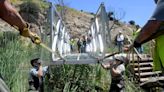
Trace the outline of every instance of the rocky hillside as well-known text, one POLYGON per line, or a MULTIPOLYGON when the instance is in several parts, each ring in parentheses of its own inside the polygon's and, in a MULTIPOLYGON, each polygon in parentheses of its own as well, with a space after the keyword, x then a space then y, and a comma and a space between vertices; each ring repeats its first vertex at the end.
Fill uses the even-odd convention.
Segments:
POLYGON ((16 30, 4 21, 1 19, 0 20, 0 30, 1 32, 8 31, 16 31, 16 30))
MULTIPOLYGON (((91 22, 91 18, 94 18, 94 15, 92 14, 81 11, 78 11, 74 9, 69 8, 66 10, 65 21, 66 25, 70 31, 70 32, 73 36, 78 37, 81 35, 85 35, 90 28, 91 22)), ((111 30, 112 38, 121 30, 123 33, 123 34, 131 36, 133 31, 134 30, 136 29, 132 26, 128 24, 122 23, 123 22, 116 23, 112 21, 109 21, 109 26, 111 30)))
MULTIPOLYGON (((29 2, 31 3, 24 2, 18 3, 16 2, 20 0, 11 0, 17 3, 14 3, 15 7, 16 6, 20 13, 23 18, 30 23, 31 23, 35 30, 39 31, 39 25, 45 27, 49 26, 48 25, 47 18, 48 14, 47 10, 48 8, 46 4, 45 5, 37 0, 34 2, 29 2), (39 6, 38 3, 38 1, 39 2, 39 6)), ((94 16, 93 14, 87 13, 83 11, 78 11, 74 9, 66 7, 66 10, 64 16, 65 23, 72 37, 78 37, 82 35, 85 35, 90 28, 91 18, 95 17, 94 16)), ((134 27, 131 26, 127 24, 125 24, 121 22, 116 23, 110 20, 109 25, 111 29, 112 38, 113 40, 114 36, 118 33, 118 31, 122 30, 123 34, 129 35, 130 36, 132 35, 132 31, 135 30, 134 27)), ((0 30, 3 30, 8 27, 8 25, 0 20, 1 23, 0 24, 1 27, 0 30)), ((46 30, 47 32, 47 29, 46 30)))
POLYGON ((74 10, 76 9, 67 8, 65 17, 65 21, 66 25, 70 31, 70 35, 71 34, 73 35, 71 36, 78 37, 82 35, 85 35, 88 31, 90 28, 91 18, 95 17, 94 16, 88 13, 87 13, 80 11, 74 10))

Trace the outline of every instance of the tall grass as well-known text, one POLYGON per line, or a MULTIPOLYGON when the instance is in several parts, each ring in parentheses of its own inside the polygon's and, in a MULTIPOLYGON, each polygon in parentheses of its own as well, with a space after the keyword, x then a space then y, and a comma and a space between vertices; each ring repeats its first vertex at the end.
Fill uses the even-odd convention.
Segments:
POLYGON ((110 80, 109 72, 107 71, 103 71, 100 65, 59 65, 61 66, 57 66, 51 67, 51 71, 52 77, 51 81, 54 81, 50 83, 48 87, 51 88, 49 87, 53 88, 50 90, 46 91, 49 92, 55 92, 51 90, 55 90, 57 92, 107 92, 109 86, 110 80))
POLYGON ((25 45, 26 42, 22 42, 27 40, 20 40, 20 35, 19 37, 17 33, 7 32, 1 32, 0 39, 0 73, 2 76, 4 80, 11 90, 11 92, 25 92, 27 91, 27 87, 28 73, 30 66, 29 67, 30 63, 29 62, 32 58, 39 57, 40 55, 37 47, 32 46, 32 44, 29 44, 25 45))
MULTIPOLYGON (((109 90, 111 79, 110 73, 108 70, 104 70, 101 66, 102 65, 95 64, 97 65, 65 65, 55 66, 51 67, 51 75, 52 79, 48 81, 52 81, 46 84, 46 86, 49 86, 45 89, 46 91, 47 92, 108 92, 109 90)), ((125 92, 143 92, 141 88, 136 84, 135 85, 135 81, 131 80, 129 80, 130 78, 126 76, 130 76, 125 74, 125 92)))
MULTIPOLYGON (((27 42, 24 40, 20 40, 20 35, 19 37, 17 33, 5 32, 1 32, 0 35, 0 54, 0 72, 2 75, 5 81, 11 90, 11 92, 27 92, 28 84, 27 79, 28 81, 28 73, 30 68, 30 64, 29 61, 34 58, 39 57, 41 56, 42 60, 49 61, 50 54, 46 50, 42 49, 37 46, 34 45, 29 42, 29 44, 24 44, 27 42)), ((101 65, 97 64, 94 65, 69 65, 51 66, 50 68, 51 78, 49 81, 48 78, 45 82, 45 92, 108 92, 108 91, 110 84, 110 72, 101 68, 101 65)), ((126 92, 137 92, 141 90, 140 88, 135 86, 133 81, 129 81, 127 77, 126 78, 126 92)))

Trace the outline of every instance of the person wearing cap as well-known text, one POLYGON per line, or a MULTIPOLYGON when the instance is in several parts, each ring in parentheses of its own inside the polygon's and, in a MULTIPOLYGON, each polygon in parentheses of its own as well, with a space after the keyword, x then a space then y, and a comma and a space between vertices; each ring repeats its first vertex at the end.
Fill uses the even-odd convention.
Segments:
MULTIPOLYGON (((40 58, 34 58, 36 59, 32 59, 31 62, 32 67, 29 73, 29 90, 44 90, 42 89, 43 87, 43 79, 46 74, 48 74, 48 66, 42 67, 40 58)), ((38 91, 41 92, 43 91, 38 91)))
POLYGON ((124 44, 124 34, 123 36, 122 31, 118 31, 120 32, 116 35, 115 40, 116 40, 116 44, 118 47, 118 51, 121 52, 124 50, 122 48, 124 44))
POLYGON ((126 58, 122 56, 118 56, 114 57, 113 61, 110 61, 110 62, 106 64, 107 63, 102 63, 102 67, 105 69, 106 69, 110 70, 111 76, 111 84, 109 92, 124 92, 124 87, 125 89, 124 84, 124 77, 125 65, 124 65, 126 58))

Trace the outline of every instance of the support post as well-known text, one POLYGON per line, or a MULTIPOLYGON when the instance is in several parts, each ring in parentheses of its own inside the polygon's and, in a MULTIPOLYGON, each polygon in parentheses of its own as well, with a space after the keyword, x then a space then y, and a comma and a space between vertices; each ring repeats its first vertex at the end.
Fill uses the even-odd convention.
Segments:
MULTIPOLYGON (((50 34, 51 32, 50 37, 50 47, 52 48, 53 39, 54 33, 54 24, 53 26, 54 22, 54 5, 51 1, 50 6, 50 13, 51 11, 50 16, 50 34)), ((54 54, 51 54, 50 57, 52 60, 52 55, 54 54)))

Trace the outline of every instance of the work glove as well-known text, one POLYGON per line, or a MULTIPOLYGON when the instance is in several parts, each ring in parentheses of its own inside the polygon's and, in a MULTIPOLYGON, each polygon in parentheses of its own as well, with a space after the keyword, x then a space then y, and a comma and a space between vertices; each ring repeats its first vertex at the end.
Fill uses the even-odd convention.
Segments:
POLYGON ((25 37, 29 37, 33 43, 38 44, 42 43, 41 42, 41 38, 35 33, 30 31, 29 27, 30 27, 27 23, 27 27, 22 30, 20 30, 20 35, 21 35, 25 37))

